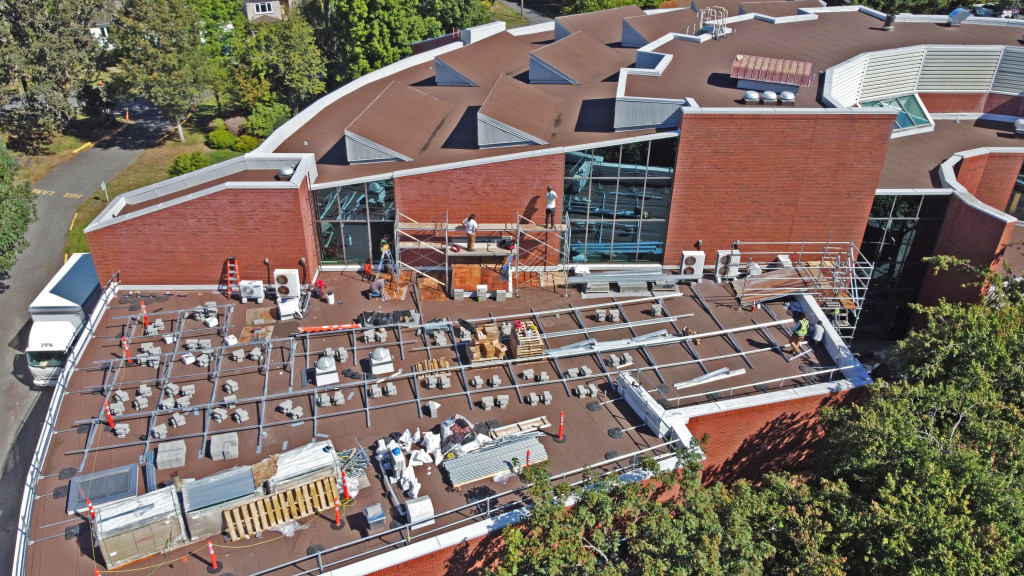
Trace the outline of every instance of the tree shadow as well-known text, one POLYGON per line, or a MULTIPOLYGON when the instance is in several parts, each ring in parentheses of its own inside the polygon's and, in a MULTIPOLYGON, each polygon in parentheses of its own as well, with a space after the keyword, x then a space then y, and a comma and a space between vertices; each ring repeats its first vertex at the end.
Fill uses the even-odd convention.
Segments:
POLYGON ((495 564, 499 559, 499 554, 503 539, 500 532, 493 532, 476 541, 466 540, 455 546, 444 566, 444 576, 470 576, 480 574, 487 568, 495 564))
POLYGON ((705 468, 702 482, 706 485, 716 482, 730 484, 742 478, 757 483, 769 472, 787 472, 798 473, 808 471, 812 463, 812 459, 824 436, 824 428, 820 422, 819 416, 821 409, 830 406, 843 406, 855 401, 859 394, 845 394, 841 396, 831 395, 824 397, 814 409, 802 412, 786 412, 765 423, 760 429, 746 437, 732 455, 720 464, 705 468))

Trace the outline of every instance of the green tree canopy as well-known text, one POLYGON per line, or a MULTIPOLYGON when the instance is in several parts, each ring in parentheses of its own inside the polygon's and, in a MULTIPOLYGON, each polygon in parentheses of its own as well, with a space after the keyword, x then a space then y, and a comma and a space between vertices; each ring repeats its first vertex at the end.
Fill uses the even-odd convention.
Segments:
POLYGON ((195 6, 186 0, 124 0, 111 32, 110 39, 116 49, 117 69, 113 79, 125 95, 145 97, 164 113, 176 122, 180 139, 185 142, 181 123, 190 110, 199 102, 206 88, 208 59, 202 44, 202 22, 195 6))
POLYGON ((480 0, 419 0, 418 12, 423 18, 431 17, 436 18, 440 25, 441 32, 446 33, 458 29, 463 29, 487 23, 490 19, 489 12, 480 0))
POLYGON ((102 16, 105 0, 82 0, 58 2, 47 0, 0 0, 0 111, 0 121, 19 147, 34 148, 48 142, 55 133, 65 128, 78 112, 76 95, 98 75, 98 60, 102 47, 88 31, 102 16))
POLYGON ((235 67, 233 73, 238 101, 250 109, 282 101, 295 112, 325 90, 324 77, 326 73, 325 63, 314 41, 313 28, 299 15, 293 15, 284 21, 271 23, 250 23, 236 41, 235 67))
POLYGON ((25 183, 16 183, 16 177, 19 166, 12 152, 7 148, 4 139, 0 136, 0 214, 4 215, 0 219, 0 273, 9 271, 17 261, 19 255, 28 245, 25 235, 29 225, 36 220, 36 208, 30 186, 25 183))

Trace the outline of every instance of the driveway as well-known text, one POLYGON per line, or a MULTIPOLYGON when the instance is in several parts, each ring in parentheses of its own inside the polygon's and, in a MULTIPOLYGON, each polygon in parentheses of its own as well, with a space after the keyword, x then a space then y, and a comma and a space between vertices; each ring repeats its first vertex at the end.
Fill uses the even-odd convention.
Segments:
POLYGON ((46 176, 33 184, 39 221, 31 225, 26 235, 30 243, 8 275, 0 280, 0 342, 7 344, 0 347, 0 386, 4 400, 0 404, 0 462, 4 463, 0 478, 0 566, 11 566, 16 520, 20 506, 22 487, 41 429, 41 425, 53 389, 31 390, 31 379, 23 352, 30 328, 27 306, 63 264, 63 251, 67 233, 78 206, 83 199, 96 193, 102 181, 109 182, 173 126, 169 122, 159 117, 154 108, 144 103, 133 103, 129 109, 133 123, 112 138, 82 152, 66 162, 57 166, 46 176))

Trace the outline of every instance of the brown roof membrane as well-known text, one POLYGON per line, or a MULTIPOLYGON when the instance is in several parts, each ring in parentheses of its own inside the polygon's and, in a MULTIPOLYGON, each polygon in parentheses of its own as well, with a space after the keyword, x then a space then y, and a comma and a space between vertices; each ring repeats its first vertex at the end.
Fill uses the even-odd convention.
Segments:
POLYGON ((499 77, 505 74, 515 74, 528 69, 530 52, 534 47, 507 32, 503 32, 435 58, 461 74, 478 86, 489 86, 499 77))
POLYGON ((415 158, 427 144, 452 107, 450 103, 444 102, 416 89, 394 81, 368 106, 349 124, 345 130, 410 158, 415 158))
POLYGON ((777 17, 794 16, 798 14, 798 10, 802 8, 818 8, 822 7, 821 3, 817 0, 769 0, 767 1, 743 2, 739 5, 741 13, 755 13, 770 17, 777 17))
POLYGON ((581 31, 585 31, 602 44, 618 44, 621 40, 622 20, 627 17, 644 16, 643 10, 634 4, 609 10, 557 17, 556 21, 568 30, 572 34, 581 31))
POLYGON ((649 42, 653 41, 669 33, 680 33, 685 31, 688 26, 697 22, 699 18, 697 13, 689 9, 680 9, 667 12, 626 18, 624 22, 628 23, 634 30, 649 42))
MULTIPOLYGON (((923 44, 1002 45, 1017 46, 1021 34, 1018 28, 973 25, 952 28, 929 23, 899 22, 894 32, 881 32, 878 18, 859 12, 822 13, 816 20, 776 24, 755 19, 729 24, 738 31, 718 41, 699 43, 673 40, 659 47, 656 52, 673 55, 673 60, 660 76, 631 76, 626 85, 626 96, 681 99, 694 98, 700 106, 736 106, 742 93, 728 77, 736 54, 770 54, 775 58, 809 61, 815 71, 821 72, 862 53, 923 44)), ((797 107, 821 107, 816 97, 823 74, 813 74, 810 88, 798 91, 797 107)))
POLYGON ((543 141, 550 141, 554 126, 558 124, 563 103, 561 99, 546 93, 538 88, 519 81, 509 76, 501 76, 496 82, 491 92, 480 109, 479 113, 543 141))
POLYGON ((556 42, 533 51, 532 54, 545 63, 580 83, 599 82, 617 74, 620 68, 632 64, 634 59, 604 45, 585 32, 578 32, 556 42))

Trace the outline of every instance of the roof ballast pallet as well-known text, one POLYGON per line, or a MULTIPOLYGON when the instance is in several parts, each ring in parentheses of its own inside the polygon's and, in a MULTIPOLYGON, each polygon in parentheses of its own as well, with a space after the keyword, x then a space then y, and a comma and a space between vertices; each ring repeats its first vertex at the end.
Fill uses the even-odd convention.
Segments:
POLYGON ((543 343, 536 327, 531 325, 526 325, 521 327, 517 326, 512 335, 511 346, 512 352, 515 358, 524 358, 541 356, 543 352, 543 343))
POLYGON ((455 488, 490 478, 501 472, 510 470, 515 457, 520 464, 525 464, 527 451, 530 451, 530 463, 546 461, 548 457, 543 445, 538 440, 539 432, 507 439, 477 451, 471 452, 455 459, 443 461, 440 466, 447 473, 450 484, 455 488))
POLYGON ((232 542, 252 536, 290 521, 300 519, 333 507, 337 497, 336 480, 332 475, 264 497, 259 498, 225 511, 224 515, 230 537, 232 542))

